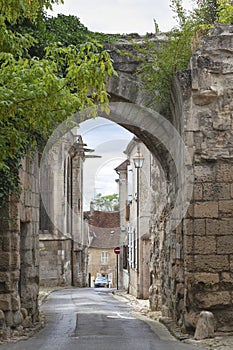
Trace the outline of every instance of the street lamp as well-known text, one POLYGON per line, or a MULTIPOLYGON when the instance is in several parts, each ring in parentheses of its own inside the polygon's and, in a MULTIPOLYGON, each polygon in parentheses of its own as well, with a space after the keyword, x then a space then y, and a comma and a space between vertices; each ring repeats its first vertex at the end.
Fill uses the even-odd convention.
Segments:
POLYGON ((137 152, 133 158, 134 165, 136 169, 137 179, 136 177, 137 183, 137 236, 136 234, 137 240, 136 239, 137 244, 136 261, 136 269, 138 273, 139 271, 139 229, 139 222, 140 204, 140 198, 139 194, 140 187, 139 189, 140 181, 140 174, 139 172, 143 165, 144 159, 144 158, 140 151, 140 147, 138 144, 137 151, 137 152))

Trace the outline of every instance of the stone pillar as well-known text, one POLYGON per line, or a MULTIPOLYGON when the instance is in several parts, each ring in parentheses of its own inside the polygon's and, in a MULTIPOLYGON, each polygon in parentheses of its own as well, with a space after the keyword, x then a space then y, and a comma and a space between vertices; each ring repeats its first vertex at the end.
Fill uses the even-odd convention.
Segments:
POLYGON ((18 290, 20 263, 19 245, 20 239, 19 231, 18 208, 17 203, 18 199, 16 196, 12 196, 9 202, 0 214, 3 219, 0 228, 0 307, 2 318, 4 313, 5 323, 6 327, 17 327, 22 321, 22 317, 20 310, 21 305, 18 290))
POLYGON ((1 315, 4 315, 4 322, 7 328, 15 328, 20 325, 30 325, 38 320, 38 306, 37 301, 39 286, 39 262, 38 258, 39 250, 38 224, 39 214, 38 175, 38 159, 35 154, 34 160, 24 159, 20 170, 21 190, 20 199, 17 195, 11 196, 9 202, 1 213, 2 223, 0 229, 0 305, 1 315))
POLYGON ((72 160, 72 228, 73 250, 73 285, 80 287, 87 287, 87 258, 86 256, 87 252, 86 248, 88 244, 88 238, 85 234, 83 212, 83 164, 85 156, 83 147, 84 145, 81 136, 78 136, 77 143, 73 146, 71 150, 72 160))
POLYGON ((31 317, 32 322, 38 321, 38 304, 39 282, 39 195, 38 180, 39 176, 38 163, 38 158, 35 154, 33 161, 27 158, 23 160, 22 167, 20 173, 22 187, 22 191, 20 201, 20 245, 19 249, 20 257, 19 294, 22 308, 26 309, 29 317, 31 317))
POLYGON ((190 206, 187 217, 183 222, 184 244, 185 286, 184 304, 185 308, 185 326, 196 328, 196 317, 193 317, 190 323, 190 316, 193 312, 197 315, 203 310, 208 310, 212 312, 217 322, 217 330, 222 331, 233 331, 232 277, 233 267, 233 190, 233 160, 232 156, 233 120, 233 92, 232 88, 233 74, 233 52, 232 48, 233 34, 233 26, 219 25, 207 36, 202 39, 200 48, 193 56, 191 60, 190 82, 189 97, 186 93, 184 104, 184 129, 185 141, 188 146, 192 144, 191 154, 193 158, 194 180, 194 187, 193 200, 190 206))

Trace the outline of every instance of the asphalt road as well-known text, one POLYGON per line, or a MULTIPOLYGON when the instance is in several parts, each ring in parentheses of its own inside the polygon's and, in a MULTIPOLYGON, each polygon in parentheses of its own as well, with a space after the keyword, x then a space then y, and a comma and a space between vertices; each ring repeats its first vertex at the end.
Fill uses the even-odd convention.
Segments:
POLYGON ((201 349, 194 346, 183 344, 178 341, 164 340, 152 331, 149 325, 136 317, 131 312, 131 308, 125 303, 118 300, 112 296, 109 289, 94 289, 87 288, 85 289, 66 289, 53 292, 42 306, 41 309, 46 316, 47 321, 45 327, 28 340, 22 340, 16 343, 10 343, 0 346, 0 350, 108 350, 194 350, 201 349))

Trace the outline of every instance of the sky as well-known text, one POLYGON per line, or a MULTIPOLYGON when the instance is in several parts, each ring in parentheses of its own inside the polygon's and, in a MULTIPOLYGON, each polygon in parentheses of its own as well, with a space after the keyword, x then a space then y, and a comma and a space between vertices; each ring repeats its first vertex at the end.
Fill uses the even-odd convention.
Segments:
MULTIPOLYGON (((164 32, 170 30, 176 23, 173 17, 174 15, 169 6, 170 2, 169 0, 64 0, 64 5, 53 5, 54 12, 49 11, 48 14, 53 15, 60 13, 67 15, 74 15, 80 18, 81 21, 89 30, 112 34, 117 33, 121 34, 130 33, 137 33, 143 35, 147 33, 154 33, 154 18, 158 24, 161 31, 164 32)), ((183 4, 186 9, 191 9, 192 0, 183 0, 183 4)))
POLYGON ((128 144, 134 135, 115 123, 104 118, 97 118, 88 120, 80 124, 78 131, 87 147, 95 150, 95 152, 86 154, 102 156, 99 158, 86 158, 84 164, 84 196, 83 200, 84 204, 84 210, 89 210, 90 203, 99 192, 105 195, 116 193, 118 193, 118 185, 114 180, 119 178, 114 169, 126 159, 124 152, 128 144))

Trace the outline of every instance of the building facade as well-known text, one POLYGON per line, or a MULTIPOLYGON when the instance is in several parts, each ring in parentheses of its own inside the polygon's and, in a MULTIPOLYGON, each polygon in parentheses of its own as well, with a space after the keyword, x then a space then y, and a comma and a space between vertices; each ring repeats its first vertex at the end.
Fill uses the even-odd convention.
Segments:
POLYGON ((127 158, 124 162, 114 169, 119 177, 116 181, 118 183, 119 195, 119 202, 120 224, 120 244, 121 252, 119 256, 119 282, 120 288, 125 289, 123 290, 128 290, 129 286, 129 275, 128 252, 128 213, 129 215, 128 206, 128 175, 127 177, 129 162, 127 158))
POLYGON ((87 285, 87 250, 88 238, 86 234, 83 218, 83 163, 85 159, 85 150, 83 141, 80 135, 76 135, 74 130, 57 142, 48 153, 42 164, 45 165, 41 174, 41 184, 40 227, 40 285, 56 285, 54 286, 71 285, 82 287, 87 285))
POLYGON ((127 156, 127 160, 121 164, 115 169, 119 176, 119 187, 120 209, 120 226, 123 231, 125 229, 124 239, 121 243, 122 251, 121 276, 122 286, 126 289, 126 280, 128 283, 128 292, 139 298, 146 299, 149 297, 150 277, 150 248, 151 244, 150 229, 151 203, 151 177, 152 155, 142 142, 135 137, 129 144, 125 152, 127 156), (141 168, 135 168, 134 161, 134 157, 137 153, 140 147, 140 152, 143 156, 143 163, 141 168))
POLYGON ((119 246, 120 242, 119 212, 99 211, 92 210, 84 213, 85 218, 88 222, 89 235, 88 256, 88 264, 89 284, 90 288, 94 286, 94 282, 97 276, 104 276, 108 278, 109 282, 109 286, 116 288, 117 286, 119 266, 117 264, 117 257, 114 251, 115 247, 119 246))

